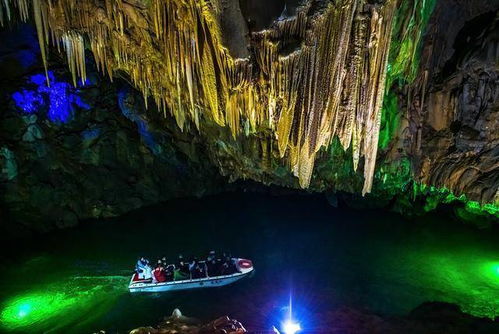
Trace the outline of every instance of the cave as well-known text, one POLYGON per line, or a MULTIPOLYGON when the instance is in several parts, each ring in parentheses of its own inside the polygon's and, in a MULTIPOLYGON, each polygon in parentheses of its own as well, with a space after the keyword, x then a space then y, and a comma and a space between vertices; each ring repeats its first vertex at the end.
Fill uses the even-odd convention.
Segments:
POLYGON ((185 333, 189 334, 254 333, 499 333, 499 0, 92 0, 4 0, 0 4, 0 238, 4 251, 0 258, 0 333, 185 333))

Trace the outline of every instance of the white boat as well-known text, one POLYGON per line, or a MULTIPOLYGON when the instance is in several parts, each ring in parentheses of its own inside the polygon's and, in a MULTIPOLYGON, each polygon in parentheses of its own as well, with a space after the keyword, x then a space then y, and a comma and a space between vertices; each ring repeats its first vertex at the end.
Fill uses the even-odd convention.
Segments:
POLYGON ((156 282, 141 280, 136 280, 135 273, 130 280, 129 288, 130 292, 162 292, 184 290, 200 288, 220 287, 230 284, 250 275, 254 270, 253 263, 249 260, 237 258, 232 258, 237 268, 237 272, 231 274, 218 276, 189 279, 179 280, 164 282, 156 282))

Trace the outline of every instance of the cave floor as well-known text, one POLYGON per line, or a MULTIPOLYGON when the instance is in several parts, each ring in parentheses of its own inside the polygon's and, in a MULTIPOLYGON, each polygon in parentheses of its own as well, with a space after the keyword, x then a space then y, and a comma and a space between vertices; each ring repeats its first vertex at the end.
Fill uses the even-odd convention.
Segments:
POLYGON ((356 210, 331 207, 323 196, 274 196, 251 193, 233 193, 198 199, 177 200, 153 207, 138 210, 118 218, 90 222, 74 229, 60 231, 8 246, 12 250, 1 260, 0 305, 2 331, 41 332, 49 329, 67 332, 90 332, 102 329, 114 332, 156 323, 175 308, 179 308, 184 314, 207 320, 226 314, 241 321, 249 330, 265 330, 279 324, 291 291, 294 303, 293 313, 307 331, 321 326, 318 314, 344 305, 386 315, 403 315, 425 301, 442 301, 458 304, 464 312, 481 317, 495 317, 499 315, 499 234, 464 225, 435 213, 411 220, 380 210, 356 210), (179 252, 185 255, 205 254, 210 249, 230 251, 235 255, 252 259, 256 268, 255 276, 233 285, 218 289, 191 291, 160 295, 130 295, 126 288, 137 256, 143 254, 154 260, 161 255, 173 260, 179 252))

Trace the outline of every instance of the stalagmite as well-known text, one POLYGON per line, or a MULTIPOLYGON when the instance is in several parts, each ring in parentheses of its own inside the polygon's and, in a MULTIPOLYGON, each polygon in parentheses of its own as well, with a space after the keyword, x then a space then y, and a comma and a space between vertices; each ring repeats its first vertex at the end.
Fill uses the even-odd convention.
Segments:
MULTIPOLYGON (((181 129, 190 121, 202 132, 201 122, 206 122, 228 127, 234 139, 267 129, 276 136, 276 155, 285 160, 304 188, 309 186, 316 156, 321 148, 330 145, 334 137, 338 137, 344 149, 352 148, 354 169, 363 161, 365 183, 363 193, 371 191, 377 152, 380 114, 385 85, 386 67, 397 0, 378 1, 374 4, 365 0, 338 0, 329 2, 317 12, 313 12, 310 1, 298 8, 295 16, 275 22, 268 30, 252 33, 250 58, 233 59, 225 45, 220 22, 222 0, 157 0, 145 1, 99 0, 80 1, 74 0, 3 0, 11 3, 0 5, 0 16, 10 18, 12 10, 16 7, 21 18, 26 19, 30 5, 33 11, 44 62, 46 44, 62 42, 75 83, 78 76, 85 82, 85 41, 93 54, 99 70, 111 76, 117 70, 127 73, 135 86, 147 97, 152 97, 160 110, 171 113, 181 129), (296 47, 290 51, 286 47, 294 41, 296 47)), ((262 136, 262 160, 271 159, 273 139, 262 136)))

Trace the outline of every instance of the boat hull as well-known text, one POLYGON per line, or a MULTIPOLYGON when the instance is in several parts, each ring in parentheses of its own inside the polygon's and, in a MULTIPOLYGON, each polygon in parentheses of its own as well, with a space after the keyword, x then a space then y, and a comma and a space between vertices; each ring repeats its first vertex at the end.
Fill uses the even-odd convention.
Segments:
POLYGON ((230 275, 221 276, 197 279, 177 281, 158 283, 131 283, 129 287, 130 292, 134 293, 137 292, 159 292, 176 291, 203 288, 207 288, 218 287, 228 285, 233 283, 249 275, 252 271, 244 273, 238 273, 230 275))
POLYGON ((129 285, 129 289, 131 293, 144 292, 163 292, 184 290, 219 287, 231 284, 241 279, 250 275, 254 270, 252 263, 248 260, 234 258, 235 262, 237 266, 238 272, 232 274, 213 277, 207 277, 201 278, 166 282, 156 283, 151 283, 136 281, 132 278, 129 285))

